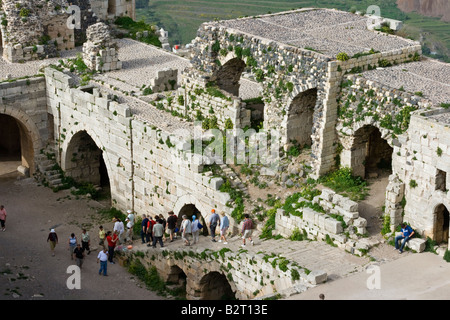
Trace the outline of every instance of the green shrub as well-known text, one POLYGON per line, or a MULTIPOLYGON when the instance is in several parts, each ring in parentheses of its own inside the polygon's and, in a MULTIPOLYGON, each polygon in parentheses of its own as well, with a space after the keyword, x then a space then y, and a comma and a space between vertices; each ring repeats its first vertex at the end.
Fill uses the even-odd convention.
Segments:
POLYGON ((347 53, 343 52, 341 52, 337 54, 336 59, 340 61, 346 61, 350 59, 350 58, 347 53))
POLYGON ((450 262, 450 251, 447 249, 444 254, 444 255, 443 259, 447 262, 450 262))
POLYGON ((328 187, 332 189, 336 192, 345 196, 349 197, 351 200, 356 201, 362 200, 368 195, 368 191, 367 182, 360 177, 354 176, 351 168, 341 168, 341 169, 334 171, 319 179, 319 182, 328 187))

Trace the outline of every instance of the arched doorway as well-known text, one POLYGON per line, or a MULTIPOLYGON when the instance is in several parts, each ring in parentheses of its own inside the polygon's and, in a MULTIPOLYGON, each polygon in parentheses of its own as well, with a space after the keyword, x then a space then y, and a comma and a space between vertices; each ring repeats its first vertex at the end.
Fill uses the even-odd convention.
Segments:
POLYGON ((393 149, 386 140, 382 138, 380 130, 374 126, 366 125, 356 131, 354 135, 354 139, 352 148, 351 165, 354 174, 364 178, 369 177, 373 173, 377 175, 387 176, 392 174, 392 157, 393 149))
POLYGON ((219 88, 235 96, 239 96, 240 80, 243 72, 246 66, 245 62, 239 58, 233 58, 224 64, 219 70, 216 75, 216 83, 219 88))
POLYGON ((441 204, 435 208, 434 217, 434 239, 438 244, 443 243, 448 243, 449 237, 449 231, 450 219, 449 212, 445 205, 441 204))
POLYGON ((175 265, 170 267, 170 269, 167 280, 167 284, 168 288, 172 291, 174 295, 180 298, 185 298, 186 296, 186 291, 187 277, 183 270, 179 267, 175 265))
POLYGON ((313 88, 300 93, 293 99, 288 109, 286 127, 286 142, 298 144, 302 146, 306 145, 311 146, 312 142, 311 138, 313 125, 313 118, 314 110, 317 100, 317 89, 313 88))
POLYGON ((206 235, 204 236, 208 235, 208 229, 206 226, 206 222, 201 213, 199 209, 193 204, 185 204, 181 209, 178 214, 177 226, 180 227, 183 219, 182 220, 183 215, 186 215, 188 219, 192 221, 192 216, 195 215, 196 217, 204 227, 201 231, 201 234, 206 235))
POLYGON ((32 139, 30 133, 22 123, 11 116, 4 114, 0 114, 0 162, 7 162, 16 168, 21 165, 30 169, 30 174, 34 173, 34 148, 32 139))
POLYGON ((211 272, 206 275, 200 280, 200 300, 236 300, 235 294, 232 289, 226 277, 222 274, 218 272, 211 272))
POLYGON ((103 152, 96 144, 89 134, 85 131, 80 131, 73 136, 67 148, 65 158, 65 165, 64 170, 66 175, 72 178, 79 183, 89 183, 95 186, 101 187, 102 192, 109 193, 110 191, 110 181, 106 164, 104 160, 103 152))

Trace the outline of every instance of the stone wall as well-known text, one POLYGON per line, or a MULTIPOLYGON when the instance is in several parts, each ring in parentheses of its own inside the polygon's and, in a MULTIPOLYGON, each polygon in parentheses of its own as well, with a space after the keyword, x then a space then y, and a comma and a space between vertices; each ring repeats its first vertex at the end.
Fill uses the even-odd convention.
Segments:
POLYGON ((102 20, 115 19, 113 18, 124 16, 130 16, 133 20, 136 18, 135 11, 135 0, 90 0, 91 4, 92 10, 96 15, 98 17, 102 20))
MULTIPOLYGON (((449 144, 450 134, 447 110, 443 109, 423 112, 418 111, 411 118, 410 128, 405 136, 400 139, 401 146, 397 150, 394 160, 397 164, 394 171, 395 179, 390 182, 390 186, 403 188, 405 199, 403 213, 398 206, 396 211, 392 203, 400 198, 388 200, 392 209, 387 212, 391 219, 391 226, 394 227, 403 221, 408 222, 422 235, 436 240, 436 235, 444 226, 438 224, 437 210, 440 204, 450 209, 450 199, 447 191, 450 187, 448 175, 450 171, 449 144), (445 121, 439 121, 441 116, 445 121)), ((438 239, 442 241, 447 239, 438 239)))
POLYGON ((83 60, 89 69, 102 72, 106 72, 123 68, 122 67, 122 63, 118 58, 118 47, 116 41, 112 38, 110 28, 105 24, 101 22, 93 25, 89 26, 86 32, 87 40, 83 45, 83 60))
POLYGON ((250 127, 251 111, 246 109, 246 106, 239 97, 234 96, 222 90, 210 82, 204 79, 200 79, 190 76, 189 70, 185 70, 182 79, 182 87, 178 90, 178 94, 184 97, 182 106, 177 102, 173 103, 182 110, 180 113, 185 115, 194 120, 207 119, 206 121, 213 120, 219 129, 229 129, 250 127))
POLYGON ((74 30, 67 28, 67 22, 69 15, 64 9, 68 7, 68 3, 64 0, 58 0, 46 1, 42 0, 22 1, 14 1, 6 0, 2 2, 4 14, 2 18, 7 24, 2 26, 3 48, 3 57, 10 62, 22 62, 57 56, 57 50, 70 49, 74 48, 75 44, 74 30))
MULTIPOLYGON (((170 133, 160 130, 156 126, 134 118, 128 106, 109 100, 107 95, 97 88, 76 88, 74 78, 52 68, 46 68, 45 72, 46 76, 49 110, 54 115, 55 127, 55 139, 58 143, 57 150, 59 150, 57 157, 62 169, 71 168, 73 156, 69 150, 73 150, 74 136, 81 132, 87 133, 102 152, 110 182, 113 205, 121 210, 132 209, 138 213, 159 214, 165 215, 171 210, 178 214, 185 204, 193 204, 201 213, 204 219, 208 218, 212 207, 229 213, 233 209, 226 206, 230 198, 229 194, 218 191, 223 179, 213 177, 208 173, 202 173, 202 168, 194 157, 187 160, 177 146, 182 147, 191 141, 170 141, 170 133)), ((231 230, 236 227, 235 222, 231 220, 231 230)))
MULTIPOLYGON (((189 300, 208 299, 208 292, 211 288, 206 280, 213 273, 220 278, 228 282, 235 297, 242 300, 247 300, 273 296, 277 294, 288 296, 295 293, 303 292, 310 288, 327 280, 327 274, 319 270, 308 270, 280 256, 250 253, 244 250, 234 251, 224 249, 217 252, 210 250, 181 249, 174 251, 163 250, 147 251, 145 257, 140 259, 147 268, 154 266, 163 280, 172 282, 178 278, 178 273, 183 272, 186 276, 186 298, 189 300)), ((213 281, 211 285, 213 289, 220 290, 220 281, 213 281)), ((132 258, 132 253, 128 252, 127 256, 132 258)))
POLYGON ((50 137, 48 135, 48 119, 46 103, 46 90, 45 79, 41 76, 32 78, 0 83, 0 114, 8 115, 16 120, 19 126, 20 133, 22 161, 22 165, 29 168, 30 174, 34 174, 37 166, 35 159, 47 142, 50 137))
POLYGON ((329 189, 323 189, 321 194, 315 197, 310 204, 315 204, 321 207, 321 210, 304 204, 310 202, 301 197, 293 206, 296 210, 296 214, 288 214, 282 209, 277 210, 275 221, 275 229, 277 233, 285 237, 291 237, 297 233, 309 239, 322 240, 330 243, 353 253, 364 254, 360 249, 367 249, 367 243, 361 241, 366 232, 367 221, 363 218, 359 216, 358 207, 358 203, 342 196, 329 189))

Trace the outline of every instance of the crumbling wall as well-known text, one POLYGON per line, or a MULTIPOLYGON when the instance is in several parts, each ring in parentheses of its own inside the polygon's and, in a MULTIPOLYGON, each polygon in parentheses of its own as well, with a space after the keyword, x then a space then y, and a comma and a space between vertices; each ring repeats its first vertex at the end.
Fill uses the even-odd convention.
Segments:
POLYGON ((93 70, 104 72, 120 69, 122 68, 122 64, 118 57, 118 47, 116 42, 112 37, 109 27, 101 22, 93 25, 88 28, 86 33, 87 37, 87 41, 83 45, 83 59, 87 67, 93 70))

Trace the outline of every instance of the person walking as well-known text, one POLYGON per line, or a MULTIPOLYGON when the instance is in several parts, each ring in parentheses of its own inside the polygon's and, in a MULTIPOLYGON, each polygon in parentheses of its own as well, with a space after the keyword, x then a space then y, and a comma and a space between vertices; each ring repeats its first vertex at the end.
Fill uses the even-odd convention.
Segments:
POLYGON ((81 247, 86 251, 89 256, 90 252, 90 238, 89 234, 85 228, 84 230, 83 228, 81 238, 82 236, 81 243, 81 247))
POLYGON ((141 238, 142 244, 148 243, 149 241, 149 236, 147 232, 148 218, 146 214, 143 214, 143 219, 141 225, 141 238))
POLYGON ((217 226, 220 224, 220 219, 219 215, 215 212, 215 208, 211 210, 211 215, 209 219, 209 226, 211 234, 211 240, 212 242, 216 242, 215 238, 215 234, 217 226))
POLYGON ((250 218, 248 214, 245 214, 244 216, 245 218, 243 222, 241 234, 242 234, 243 244, 240 246, 245 247, 247 238, 249 239, 252 245, 254 245, 252 238, 253 221, 250 218))
POLYGON ((224 244, 228 244, 226 237, 227 232, 229 227, 229 220, 224 211, 223 211, 219 214, 221 215, 220 226, 220 238, 219 242, 222 242, 222 240, 224 244))
POLYGON ((103 250, 99 252, 98 256, 97 257, 97 263, 101 262, 100 263, 99 275, 101 275, 103 271, 103 276, 107 276, 107 263, 109 256, 109 254, 105 247, 103 250))
POLYGON ((51 229, 51 230, 48 236, 47 241, 49 243, 52 256, 55 256, 55 248, 58 242, 58 238, 56 233, 54 229, 51 229))
POLYGON ((115 232, 117 232, 119 239, 119 244, 122 244, 124 241, 123 237, 124 235, 124 223, 119 219, 121 218, 115 217, 114 220, 115 222, 113 230, 115 232))
POLYGON ((404 223, 402 223, 401 226, 401 234, 395 237, 395 250, 398 250, 400 254, 403 253, 403 250, 406 243, 414 234, 415 232, 410 226, 404 223), (401 239, 402 241, 400 247, 398 243, 401 239))
POLYGON ((127 229, 126 238, 126 242, 132 243, 133 239, 133 229, 134 225, 135 217, 132 211, 130 210, 127 211, 128 215, 126 219, 127 225, 126 224, 127 229))
POLYGON ((185 246, 189 246, 190 244, 190 234, 192 233, 192 229, 191 222, 187 217, 188 216, 184 215, 182 216, 183 220, 181 226, 181 230, 182 238, 185 242, 185 246))
POLYGON ((177 222, 177 219, 173 211, 170 211, 168 214, 169 216, 167 220, 167 228, 170 240, 170 242, 173 242, 174 238, 174 234, 177 222))
POLYGON ((78 243, 76 247, 73 252, 73 255, 76 261, 77 266, 81 269, 82 267, 85 255, 85 249, 78 243))
POLYGON ((153 240, 152 244, 153 248, 157 248, 156 247, 157 240, 159 243, 161 248, 164 247, 162 239, 164 232, 164 228, 160 219, 158 219, 153 227, 152 234, 153 232, 153 240))
POLYGON ((73 261, 73 251, 75 248, 78 242, 76 237, 74 233, 72 233, 69 239, 68 244, 68 248, 70 255, 70 256, 73 261))
POLYGON ((103 227, 104 226, 99 226, 99 245, 103 247, 104 245, 104 244, 106 237, 106 233, 103 227))
POLYGON ((191 228, 193 239, 193 244, 196 244, 198 241, 199 243, 199 235, 201 228, 199 227, 202 227, 199 221, 199 219, 197 219, 195 215, 192 216, 193 222, 192 220, 191 228))
POLYGON ((163 242, 167 241, 166 240, 166 236, 165 231, 167 226, 167 222, 163 215, 161 214, 160 213, 159 217, 161 221, 161 223, 163 226, 163 231, 164 229, 163 236, 163 242))
MULTIPOLYGON (((147 233, 149 238, 149 241, 150 239, 152 244, 153 242, 153 227, 155 224, 156 223, 150 215, 148 217, 147 229, 147 233)), ((150 242, 148 242, 147 246, 150 247, 150 242)))
POLYGON ((114 256, 114 252, 116 244, 118 240, 118 237, 117 232, 112 233, 111 231, 108 231, 106 237, 108 245, 108 250, 107 250, 109 254, 108 259, 111 264, 115 264, 113 260, 114 256))
POLYGON ((3 231, 7 230, 6 229, 6 226, 5 228, 7 214, 6 210, 4 206, 5 205, 0 205, 0 222, 2 230, 3 231))

